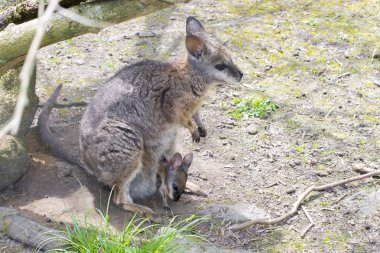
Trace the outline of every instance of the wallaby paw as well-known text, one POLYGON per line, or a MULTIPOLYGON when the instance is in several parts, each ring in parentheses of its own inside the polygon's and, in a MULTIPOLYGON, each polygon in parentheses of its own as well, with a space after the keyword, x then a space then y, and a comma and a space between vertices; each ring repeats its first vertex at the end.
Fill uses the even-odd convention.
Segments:
POLYGON ((200 137, 204 137, 203 138, 207 136, 207 130, 206 129, 202 127, 198 127, 198 130, 200 137))
POLYGON ((196 132, 192 133, 192 136, 193 142, 199 143, 200 141, 200 133, 198 131, 194 131, 196 132))
POLYGON ((142 208, 140 212, 139 212, 141 216, 144 216, 142 217, 150 219, 156 216, 156 213, 150 208, 142 206, 142 208))

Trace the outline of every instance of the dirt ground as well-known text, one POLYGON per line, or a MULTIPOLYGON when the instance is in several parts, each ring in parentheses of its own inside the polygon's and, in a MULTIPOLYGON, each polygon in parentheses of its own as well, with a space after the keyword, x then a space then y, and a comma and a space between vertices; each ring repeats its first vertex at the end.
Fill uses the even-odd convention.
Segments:
MULTIPOLYGON (((171 204, 175 215, 211 214, 213 218, 200 228, 211 242, 224 247, 244 249, 254 252, 378 252, 380 247, 380 179, 374 178, 355 182, 320 193, 311 194, 304 203, 316 225, 301 239, 301 233, 310 223, 302 211, 287 221, 274 226, 254 226, 239 232, 227 230, 236 219, 226 214, 236 206, 245 209, 253 208, 264 216, 277 217, 291 208, 292 204, 307 187, 314 184, 324 184, 357 175, 352 167, 380 168, 380 40, 379 21, 380 6, 378 1, 258 1, 238 0, 204 1, 196 0, 105 29, 101 33, 82 36, 42 49, 38 57, 38 77, 37 92, 43 104, 57 83, 63 83, 64 87, 58 102, 67 103, 89 101, 99 86, 121 66, 147 58, 170 60, 184 55, 185 18, 190 15, 198 17, 210 33, 221 42, 226 42, 235 62, 245 73, 241 84, 216 85, 205 100, 201 113, 209 135, 198 144, 192 143, 190 134, 185 130, 181 131, 178 141, 178 150, 183 153, 193 151, 195 156, 189 180, 200 185, 209 197, 184 195, 179 202, 171 204), (228 113, 233 107, 232 99, 246 96, 265 96, 280 107, 266 119, 250 117, 235 120, 228 113)), ((91 222, 100 222, 100 216, 95 209, 105 210, 110 192, 78 168, 52 156, 39 140, 33 127, 28 137, 29 150, 33 163, 27 175, 15 186, 0 193, 0 202, 18 209, 27 216, 53 228, 63 222, 71 222, 71 216, 86 217, 91 222)), ((79 122, 84 107, 70 107, 55 110, 52 114, 52 129, 64 141, 77 148, 79 122)), ((111 203, 109 211, 112 225, 120 229, 129 215, 111 203)), ((143 202, 159 212, 164 212, 158 196, 143 202)))

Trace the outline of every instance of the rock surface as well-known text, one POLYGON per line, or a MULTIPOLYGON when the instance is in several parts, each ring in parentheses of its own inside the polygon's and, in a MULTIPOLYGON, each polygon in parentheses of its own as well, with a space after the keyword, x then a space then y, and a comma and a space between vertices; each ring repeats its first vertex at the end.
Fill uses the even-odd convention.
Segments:
POLYGON ((235 223, 243 222, 254 219, 266 219, 271 217, 265 210, 259 208, 254 204, 249 204, 239 203, 232 205, 212 205, 200 212, 203 215, 210 215, 216 218, 222 219, 230 222, 235 223))
POLYGON ((15 137, 13 136, 7 135, 0 139, 0 190, 12 184, 18 180, 26 173, 29 163, 29 157, 25 148, 23 142, 20 137, 15 137))
POLYGON ((361 191, 352 195, 348 198, 343 201, 344 206, 346 207, 349 212, 354 213, 358 213, 361 217, 365 218, 366 217, 374 217, 380 213, 380 190, 369 192, 361 191))

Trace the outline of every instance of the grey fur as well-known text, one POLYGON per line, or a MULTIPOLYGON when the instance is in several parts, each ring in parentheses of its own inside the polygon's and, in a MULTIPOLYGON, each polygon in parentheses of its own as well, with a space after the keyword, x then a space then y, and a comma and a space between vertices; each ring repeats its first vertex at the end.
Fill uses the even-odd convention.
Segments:
MULTIPOLYGON (((136 205, 132 199, 147 197, 157 190, 157 178, 161 156, 172 157, 178 127, 185 126, 190 130, 195 141, 199 141, 200 135, 205 136, 206 132, 197 112, 206 93, 211 84, 215 82, 240 81, 243 74, 220 44, 208 37, 199 21, 190 16, 187 20, 187 33, 186 44, 189 54, 186 60, 173 63, 158 61, 145 60, 121 69, 100 88, 89 104, 82 118, 80 129, 80 139, 81 161, 76 160, 70 156, 56 152, 61 156, 74 163, 83 165, 94 173, 98 181, 110 186, 116 186, 114 201, 125 209, 145 213, 152 213, 149 208, 136 205), (224 64, 225 68, 221 70, 216 69, 216 64, 224 64), (193 118, 197 121, 199 129, 193 125, 193 118)), ((53 151, 61 147, 59 143, 49 143, 53 138, 48 129, 46 118, 42 117, 40 128, 41 135, 53 151)))

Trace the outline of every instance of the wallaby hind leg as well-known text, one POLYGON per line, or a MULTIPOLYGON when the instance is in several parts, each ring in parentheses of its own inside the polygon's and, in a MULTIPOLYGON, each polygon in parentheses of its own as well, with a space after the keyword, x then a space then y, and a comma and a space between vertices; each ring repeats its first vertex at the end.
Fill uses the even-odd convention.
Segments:
POLYGON ((196 111, 193 116, 193 119, 198 127, 198 129, 197 129, 199 133, 200 137, 206 137, 207 135, 207 131, 200 117, 199 112, 200 111, 196 111))
POLYGON ((142 217, 149 218, 153 217, 156 213, 150 208, 145 206, 139 205, 134 203, 129 194, 129 188, 130 182, 124 182, 124 183, 116 185, 116 187, 113 200, 114 200, 115 204, 128 211, 130 211, 138 214, 142 216, 142 217))
POLYGON ((187 119, 188 120, 184 121, 184 124, 183 125, 190 130, 192 137, 193 141, 198 143, 199 141, 200 143, 200 134, 198 130, 194 125, 191 119, 187 119))

